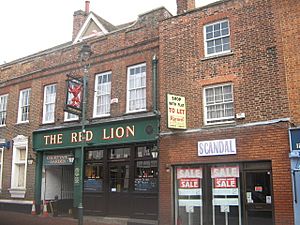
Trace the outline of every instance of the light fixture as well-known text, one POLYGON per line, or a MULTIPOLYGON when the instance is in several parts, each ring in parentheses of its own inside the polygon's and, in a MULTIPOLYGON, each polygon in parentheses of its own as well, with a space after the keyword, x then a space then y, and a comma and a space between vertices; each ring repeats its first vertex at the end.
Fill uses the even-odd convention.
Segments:
POLYGON ((30 165, 32 165, 35 160, 32 156, 31 153, 27 159, 27 163, 30 165))
POLYGON ((70 154, 67 156, 68 160, 69 163, 73 163, 75 158, 73 154, 70 154))
POLYGON ((150 151, 151 151, 152 158, 156 159, 158 157, 159 151, 158 153, 158 148, 155 144, 151 149, 150 151))
POLYGON ((79 52, 79 56, 81 61, 84 62, 88 61, 88 60, 92 54, 91 47, 91 46, 85 43, 81 48, 81 50, 79 52))

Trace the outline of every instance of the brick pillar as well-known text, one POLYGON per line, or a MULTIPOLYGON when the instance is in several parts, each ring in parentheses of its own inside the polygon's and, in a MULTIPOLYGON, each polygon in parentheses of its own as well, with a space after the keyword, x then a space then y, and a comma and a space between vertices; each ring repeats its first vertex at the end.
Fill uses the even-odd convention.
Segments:
POLYGON ((195 0, 177 0, 177 14, 181 14, 187 11, 191 10, 195 8, 195 0))

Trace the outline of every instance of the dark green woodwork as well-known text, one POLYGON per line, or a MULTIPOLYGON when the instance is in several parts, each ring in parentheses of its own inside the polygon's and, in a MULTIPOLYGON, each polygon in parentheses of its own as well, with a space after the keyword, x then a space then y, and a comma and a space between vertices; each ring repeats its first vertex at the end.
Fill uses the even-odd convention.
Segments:
MULTIPOLYGON (((158 136, 158 118, 154 116, 153 117, 141 118, 133 120, 128 120, 116 121, 108 123, 103 123, 88 125, 86 125, 86 142, 85 146, 92 146, 107 145, 151 141, 157 140, 158 136)), ((82 129, 80 125, 75 127, 66 127, 57 129, 50 129, 33 132, 33 147, 35 151, 43 151, 63 149, 74 148, 80 148, 81 144, 82 129)))
POLYGON ((43 159, 43 152, 37 152, 36 157, 36 162, 35 179, 35 203, 38 205, 42 204, 41 203, 41 193, 42 177, 43 159))

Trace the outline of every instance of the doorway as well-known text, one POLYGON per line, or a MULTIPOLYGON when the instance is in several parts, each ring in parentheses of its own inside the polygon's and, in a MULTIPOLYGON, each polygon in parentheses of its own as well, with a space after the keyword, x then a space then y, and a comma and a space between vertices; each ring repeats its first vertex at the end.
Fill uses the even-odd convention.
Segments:
POLYGON ((124 206, 129 204, 130 200, 129 191, 130 187, 129 176, 130 172, 129 170, 130 166, 129 163, 125 162, 115 162, 109 164, 109 197, 108 212, 110 215, 119 216, 128 216, 130 213, 130 207, 124 207, 124 206))

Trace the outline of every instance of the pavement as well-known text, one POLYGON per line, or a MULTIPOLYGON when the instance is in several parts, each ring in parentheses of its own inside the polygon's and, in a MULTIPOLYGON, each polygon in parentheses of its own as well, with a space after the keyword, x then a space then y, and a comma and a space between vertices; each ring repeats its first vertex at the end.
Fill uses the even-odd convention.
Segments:
MULTIPOLYGON (((34 215, 22 213, 13 212, 9 211, 0 211, 0 225, 78 225, 78 220, 70 217, 54 217, 50 215, 46 217, 42 215, 34 215)), ((123 218, 98 217, 92 216, 84 216, 84 220, 83 225, 157 225, 157 221, 149 220, 142 220, 123 218)))

